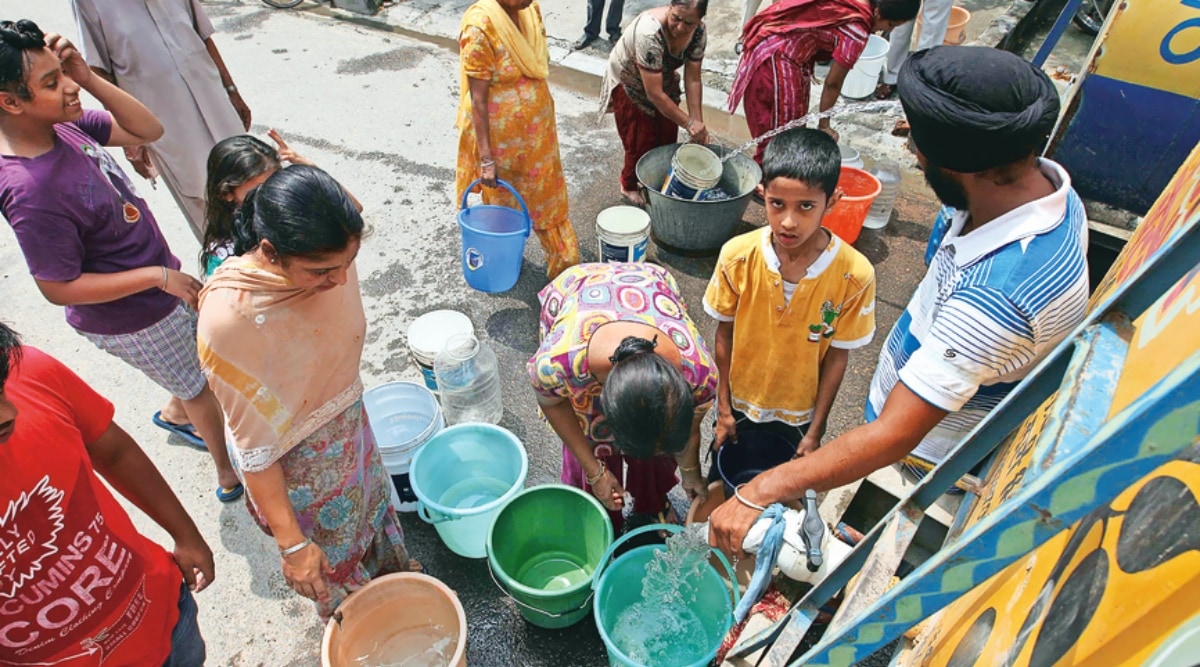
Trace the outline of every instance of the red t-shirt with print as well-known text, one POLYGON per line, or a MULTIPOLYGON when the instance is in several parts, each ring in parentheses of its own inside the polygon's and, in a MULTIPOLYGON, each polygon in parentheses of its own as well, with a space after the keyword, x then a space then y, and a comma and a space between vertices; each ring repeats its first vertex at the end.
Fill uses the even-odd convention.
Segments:
POLYGON ((11 438, 0 446, 0 597, 0 666, 50 665, 89 666, 161 665, 170 653, 170 634, 178 619, 181 574, 169 553, 137 532, 129 517, 94 471, 85 444, 97 440, 112 422, 113 406, 65 366, 40 350, 25 346, 3 390, 19 411, 11 438))

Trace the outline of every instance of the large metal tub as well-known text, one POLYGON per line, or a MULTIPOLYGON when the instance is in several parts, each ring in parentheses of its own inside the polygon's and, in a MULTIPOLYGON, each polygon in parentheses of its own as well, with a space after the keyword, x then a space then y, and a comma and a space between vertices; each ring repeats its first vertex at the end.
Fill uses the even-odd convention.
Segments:
MULTIPOLYGON (((655 242, 668 250, 681 251, 688 253, 716 253, 733 234, 742 218, 754 190, 761 180, 761 169, 754 160, 740 153, 735 155, 725 163, 719 187, 736 196, 728 200, 711 202, 683 200, 661 194, 661 189, 670 171, 672 159, 679 143, 655 148, 645 154, 636 165, 636 175, 643 188, 651 221, 651 229, 655 242)), ((709 149, 722 157, 730 153, 731 149, 715 145, 707 145, 709 149)))

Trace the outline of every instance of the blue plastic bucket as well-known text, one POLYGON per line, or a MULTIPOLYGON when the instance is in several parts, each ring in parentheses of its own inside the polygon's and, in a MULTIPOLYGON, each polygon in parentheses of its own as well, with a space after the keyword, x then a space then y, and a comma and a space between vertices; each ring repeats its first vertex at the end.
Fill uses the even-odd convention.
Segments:
POLYGON ((787 462, 793 458, 796 452, 796 447, 783 437, 767 431, 745 429, 739 432, 737 442, 726 442, 717 450, 716 463, 719 474, 724 483, 726 498, 733 498, 735 488, 750 481, 762 472, 787 462))
POLYGON ((471 191, 480 181, 476 180, 465 189, 457 218, 462 238, 461 262, 464 278, 471 287, 484 292, 494 293, 507 291, 517 283, 522 264, 525 242, 532 230, 532 221, 525 202, 512 186, 501 180, 497 183, 509 191, 521 207, 520 211, 504 206, 484 204, 467 207, 467 199, 471 191))
POLYGON ((737 443, 724 443, 716 453, 716 469, 725 483, 725 498, 733 498, 733 489, 743 485, 768 470, 788 462, 796 455, 796 448, 786 438, 767 431, 751 431, 747 428, 745 432, 739 431, 737 443))
POLYGON ((381 384, 366 391, 362 397, 382 461, 393 482, 392 503, 398 512, 416 512, 418 499, 412 489, 410 478, 410 465, 415 452, 446 425, 436 398, 428 389, 415 382, 400 381, 381 384))
MULTIPOLYGON (((684 530, 679 526, 667 524, 654 524, 631 531, 611 545, 594 574, 593 585, 595 592, 593 611, 596 626, 608 653, 610 665, 621 667, 654 667, 637 662, 620 650, 613 640, 612 634, 622 612, 642 599, 642 583, 646 573, 646 567, 656 552, 668 548, 661 544, 634 547, 609 563, 613 553, 628 540, 646 532, 664 530, 674 533, 684 530)), ((737 587, 730 588, 722 576, 710 563, 696 583, 696 599, 688 605, 689 611, 697 617, 703 625, 706 638, 702 645, 679 645, 676 655, 696 659, 680 663, 681 667, 706 667, 714 658, 733 622, 732 614, 739 598, 737 587)), ((723 554, 713 548, 731 581, 734 576, 732 568, 723 554)))
POLYGON ((519 439, 506 429, 489 424, 471 423, 452 426, 441 431, 418 450, 412 461, 410 475, 413 490, 418 499, 418 515, 427 522, 433 524, 445 545, 454 552, 467 558, 484 558, 486 554, 486 538, 492 522, 505 504, 522 489, 528 472, 527 455, 519 439))

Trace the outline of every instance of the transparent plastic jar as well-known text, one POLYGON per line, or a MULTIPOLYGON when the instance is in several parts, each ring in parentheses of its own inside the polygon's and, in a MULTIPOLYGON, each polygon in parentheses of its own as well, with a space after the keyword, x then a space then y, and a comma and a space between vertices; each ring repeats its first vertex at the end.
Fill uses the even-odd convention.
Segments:
POLYGON ((445 347, 434 359, 434 371, 439 389, 443 413, 448 424, 475 422, 498 424, 503 416, 502 389, 498 372, 497 358, 489 346, 478 340, 474 334, 465 333, 453 336, 447 340, 445 347))
POLYGON ((864 223, 864 228, 875 229, 882 229, 888 224, 899 190, 901 182, 901 173, 899 165, 895 162, 890 160, 879 160, 871 171, 881 184, 881 190, 869 211, 864 223))

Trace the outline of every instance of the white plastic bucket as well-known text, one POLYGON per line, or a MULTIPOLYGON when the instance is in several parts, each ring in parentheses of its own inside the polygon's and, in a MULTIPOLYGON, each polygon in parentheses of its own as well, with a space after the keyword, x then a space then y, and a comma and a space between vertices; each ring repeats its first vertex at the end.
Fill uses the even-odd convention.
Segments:
POLYGON ((629 206, 614 206, 601 211, 596 220, 596 233, 598 241, 598 256, 600 262, 639 262, 645 259, 650 229, 650 215, 640 208, 629 206))
POLYGON ((841 92, 842 96, 852 99, 863 99, 873 95, 879 81, 880 75, 884 66, 889 48, 889 42, 885 39, 876 35, 871 35, 863 51, 853 69, 846 75, 841 92))
POLYGON ((411 355, 421 371, 426 389, 436 393, 438 389, 433 367, 434 359, 451 337, 463 333, 474 334, 474 328, 469 317, 460 312, 451 310, 435 310, 422 315, 410 324, 407 334, 409 349, 411 355))
POLYGON ((417 512, 417 498, 412 489, 409 474, 411 460, 417 450, 445 427, 444 418, 436 398, 430 390, 418 383, 401 381, 382 384, 367 390, 363 399, 384 467, 392 479, 392 503, 397 512, 417 512))
POLYGON ((687 143, 679 146, 672 159, 670 172, 662 188, 662 194, 680 199, 696 201, 702 199, 704 192, 716 186, 722 177, 724 165, 719 157, 711 150, 701 144, 687 143))
POLYGON ((860 169, 864 168, 864 163, 860 151, 848 145, 839 143, 838 145, 841 156, 841 162, 842 166, 852 167, 860 169))

